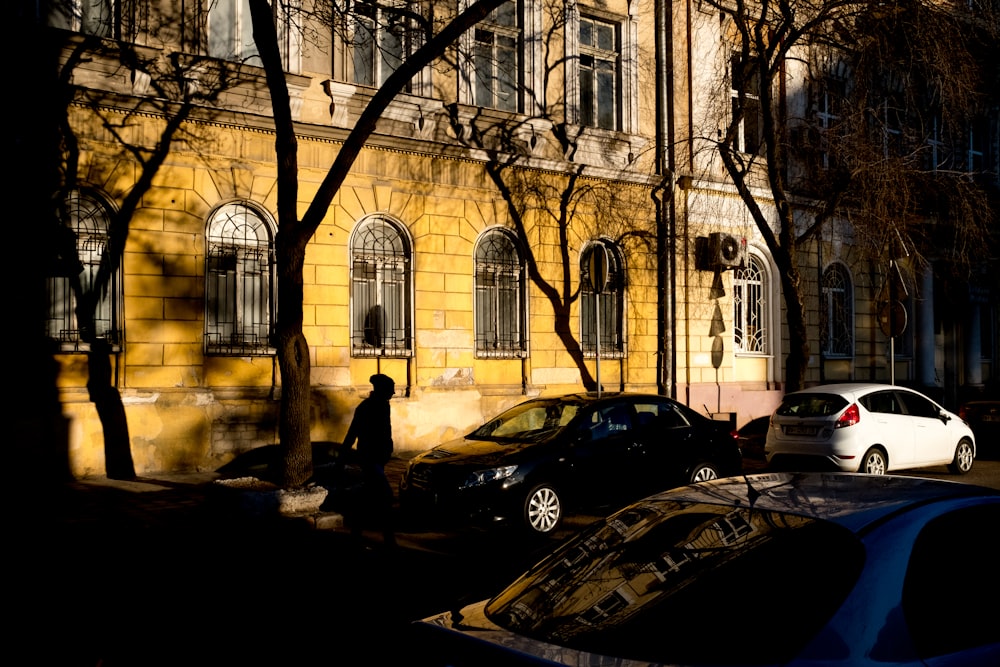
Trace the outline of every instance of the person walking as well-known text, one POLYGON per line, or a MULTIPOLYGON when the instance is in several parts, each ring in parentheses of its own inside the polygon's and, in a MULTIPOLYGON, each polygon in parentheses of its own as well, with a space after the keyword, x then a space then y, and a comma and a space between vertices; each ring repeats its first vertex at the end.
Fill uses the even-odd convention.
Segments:
POLYGON ((351 424, 341 446, 343 453, 349 452, 356 442, 362 476, 361 501, 356 509, 351 526, 352 535, 360 545, 364 525, 370 520, 382 529, 385 546, 392 548, 397 547, 392 518, 393 491, 385 473, 385 467, 393 453, 391 418, 389 401, 395 392, 395 381, 389 376, 380 373, 370 376, 373 391, 356 408, 351 424))

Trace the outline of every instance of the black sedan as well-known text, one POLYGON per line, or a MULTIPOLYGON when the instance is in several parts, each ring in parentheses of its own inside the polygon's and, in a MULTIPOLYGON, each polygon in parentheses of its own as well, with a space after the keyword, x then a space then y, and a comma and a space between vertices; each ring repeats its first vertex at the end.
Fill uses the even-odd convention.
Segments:
POLYGON ((592 665, 626 667, 661 665, 824 667, 948 667, 1000 665, 1000 624, 995 616, 1000 580, 996 564, 996 528, 1000 523, 1000 491, 941 480, 848 473, 781 473, 732 477, 670 490, 633 504, 577 533, 489 600, 466 604, 415 623, 410 643, 413 667, 504 665, 592 665))
POLYGON ((411 460, 399 486, 400 507, 407 516, 446 518, 481 524, 512 523, 540 534, 552 533, 569 509, 624 504, 655 491, 741 473, 742 458, 736 433, 725 422, 713 421, 668 398, 656 395, 621 393, 580 393, 527 400, 497 416, 464 437, 432 448, 411 460))

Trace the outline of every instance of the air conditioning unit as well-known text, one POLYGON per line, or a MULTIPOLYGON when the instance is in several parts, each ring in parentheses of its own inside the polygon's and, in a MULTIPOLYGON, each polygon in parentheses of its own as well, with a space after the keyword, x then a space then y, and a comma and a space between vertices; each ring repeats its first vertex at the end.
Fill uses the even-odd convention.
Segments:
POLYGON ((716 232, 709 235, 707 247, 707 263, 714 268, 726 269, 739 267, 743 264, 746 250, 745 240, 731 234, 716 232))

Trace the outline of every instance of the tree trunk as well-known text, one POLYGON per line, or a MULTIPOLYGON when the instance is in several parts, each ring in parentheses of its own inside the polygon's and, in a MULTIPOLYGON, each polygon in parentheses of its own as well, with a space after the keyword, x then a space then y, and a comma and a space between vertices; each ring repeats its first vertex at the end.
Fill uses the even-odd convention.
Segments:
POLYGON ((277 242, 278 251, 279 297, 280 310, 277 326, 277 353, 281 378, 281 391, 279 423, 279 438, 282 455, 280 475, 281 485, 286 488, 300 488, 312 477, 313 468, 310 427, 311 399, 311 365, 308 343, 303 332, 303 271, 305 248, 309 237, 289 234, 294 223, 279 232, 277 242))
POLYGON ((803 308, 800 295, 797 289, 786 287, 784 288, 790 351, 786 357, 785 392, 797 391, 803 387, 810 351, 808 343, 807 332, 803 308))
POLYGON ((111 479, 130 480, 135 478, 134 462, 131 455, 129 430, 121 395, 113 384, 110 359, 110 347, 105 341, 93 341, 88 356, 88 379, 87 386, 90 399, 94 404, 101 422, 104 436, 105 468, 107 477, 111 479))

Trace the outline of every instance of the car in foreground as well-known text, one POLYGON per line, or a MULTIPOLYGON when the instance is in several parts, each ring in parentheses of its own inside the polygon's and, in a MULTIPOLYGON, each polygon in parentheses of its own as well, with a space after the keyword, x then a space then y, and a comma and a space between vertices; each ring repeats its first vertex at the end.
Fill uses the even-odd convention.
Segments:
POLYGON ((715 480, 666 491, 634 503, 582 529, 492 598, 415 621, 411 642, 419 667, 498 665, 590 665, 632 667, 657 665, 768 666, 945 666, 1000 665, 1000 627, 995 613, 1000 587, 1000 573, 995 564, 995 531, 1000 522, 1000 491, 950 481, 903 476, 819 473, 766 473, 715 480))
POLYGON ((945 465, 955 474, 965 474, 971 470, 976 454, 975 435, 967 423, 919 392, 899 386, 873 383, 844 383, 823 385, 787 394, 771 417, 765 443, 765 455, 769 468, 805 470, 816 468, 877 474, 898 470, 945 465))
POLYGON ((464 437, 439 445, 412 458, 398 487, 400 507, 405 516, 490 525, 500 523, 526 527, 537 534, 551 534, 569 509, 630 502, 656 490, 741 473, 742 459, 736 436, 727 422, 714 421, 669 398, 651 394, 602 392, 573 394, 529 399, 503 412, 464 437))

